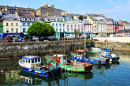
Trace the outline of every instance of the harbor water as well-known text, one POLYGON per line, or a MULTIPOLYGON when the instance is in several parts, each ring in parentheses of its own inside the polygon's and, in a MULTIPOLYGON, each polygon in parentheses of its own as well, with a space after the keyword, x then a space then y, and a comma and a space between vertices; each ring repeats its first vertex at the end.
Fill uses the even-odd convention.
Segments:
MULTIPOLYGON (((120 56, 120 60, 118 62, 110 63, 106 65, 94 65, 92 72, 88 73, 80 73, 68 72, 64 72, 57 76, 49 78, 34 76, 36 75, 29 74, 21 70, 20 66, 18 65, 18 61, 19 59, 17 58, 5 60, 0 60, 0 70, 3 70, 3 73, 0 73, 0 86, 25 86, 29 85, 29 86, 33 85, 38 86, 129 86, 130 84, 130 52, 124 51, 116 51, 114 52, 120 56), (23 79, 24 77, 24 81, 23 79)), ((44 56, 40 56, 42 57, 43 64, 47 64, 46 63, 44 56)), ((68 55, 68 59, 71 59, 69 51, 65 53, 68 55)))

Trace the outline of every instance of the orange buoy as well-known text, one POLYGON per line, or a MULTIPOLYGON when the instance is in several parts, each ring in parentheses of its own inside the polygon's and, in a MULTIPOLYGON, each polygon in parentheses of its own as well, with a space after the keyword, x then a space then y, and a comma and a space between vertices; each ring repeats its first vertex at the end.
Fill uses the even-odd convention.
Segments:
POLYGON ((1 70, 1 74, 2 73, 5 71, 1 70))

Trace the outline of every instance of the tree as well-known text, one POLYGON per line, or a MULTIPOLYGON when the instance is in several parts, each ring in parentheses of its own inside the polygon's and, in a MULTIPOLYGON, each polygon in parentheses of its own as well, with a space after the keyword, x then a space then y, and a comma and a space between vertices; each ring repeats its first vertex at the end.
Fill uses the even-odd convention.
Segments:
POLYGON ((79 16, 79 20, 83 20, 83 16, 79 16))
POLYGON ((77 38, 77 35, 81 32, 77 29, 75 29, 74 32, 76 35, 77 38))
POLYGON ((72 17, 74 16, 70 15, 72 19, 74 18, 72 17))
POLYGON ((29 36, 38 36, 38 39, 40 39, 40 37, 45 36, 51 36, 55 34, 54 28, 48 24, 46 23, 42 23, 35 21, 37 22, 35 22, 28 28, 27 33, 29 36))

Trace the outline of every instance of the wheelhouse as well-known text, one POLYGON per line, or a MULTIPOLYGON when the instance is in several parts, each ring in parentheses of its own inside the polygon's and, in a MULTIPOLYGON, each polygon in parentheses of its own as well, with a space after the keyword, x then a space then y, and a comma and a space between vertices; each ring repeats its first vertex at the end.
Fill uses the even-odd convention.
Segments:
POLYGON ((30 68, 38 66, 41 64, 41 57, 29 55, 27 56, 23 56, 21 62, 22 63, 24 67, 30 68))

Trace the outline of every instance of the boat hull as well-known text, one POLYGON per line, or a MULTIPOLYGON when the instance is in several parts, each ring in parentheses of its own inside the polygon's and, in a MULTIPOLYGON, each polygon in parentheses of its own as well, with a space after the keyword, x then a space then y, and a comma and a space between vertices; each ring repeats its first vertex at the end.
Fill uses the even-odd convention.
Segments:
POLYGON ((96 59, 89 57, 87 59, 85 58, 81 58, 75 57, 75 56, 71 54, 71 58, 74 60, 81 62, 86 62, 99 65, 100 64, 105 64, 109 63, 109 59, 108 58, 100 59, 96 59))
MULTIPOLYGON (((76 67, 68 65, 61 64, 57 65, 62 68, 62 69, 66 71, 79 72, 91 72, 91 71, 93 67, 93 65, 88 66, 84 67, 76 67)), ((50 61, 52 66, 56 66, 56 62, 46 58, 46 60, 49 64, 50 61)))
POLYGON ((29 68, 21 67, 22 70, 26 72, 40 76, 46 77, 50 77, 61 73, 61 68, 56 68, 49 71, 43 71, 40 73, 36 72, 36 70, 32 69, 32 71, 31 72, 29 68))

